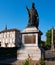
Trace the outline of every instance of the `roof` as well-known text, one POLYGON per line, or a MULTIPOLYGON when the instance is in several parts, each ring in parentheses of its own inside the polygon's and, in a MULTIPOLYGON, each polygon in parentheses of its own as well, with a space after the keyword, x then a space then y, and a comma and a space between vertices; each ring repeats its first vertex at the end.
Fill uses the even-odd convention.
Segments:
POLYGON ((21 32, 20 31, 20 30, 13 28, 15 29, 9 29, 0 31, 0 33, 8 32, 13 31, 21 32))

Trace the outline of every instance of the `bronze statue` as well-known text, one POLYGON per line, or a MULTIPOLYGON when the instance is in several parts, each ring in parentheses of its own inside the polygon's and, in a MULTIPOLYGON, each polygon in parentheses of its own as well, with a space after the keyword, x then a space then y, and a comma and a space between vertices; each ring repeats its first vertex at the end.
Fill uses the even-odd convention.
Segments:
POLYGON ((31 7, 30 11, 26 5, 26 8, 28 12, 29 17, 28 26, 26 27, 29 27, 34 26, 38 28, 39 22, 38 15, 37 11, 34 6, 36 4, 32 3, 32 9, 31 7))

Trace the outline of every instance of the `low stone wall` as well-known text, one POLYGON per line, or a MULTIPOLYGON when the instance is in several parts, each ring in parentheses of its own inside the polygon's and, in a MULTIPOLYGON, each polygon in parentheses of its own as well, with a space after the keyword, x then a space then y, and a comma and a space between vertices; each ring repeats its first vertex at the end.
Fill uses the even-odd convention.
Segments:
POLYGON ((49 50, 45 51, 44 55, 45 65, 55 65, 55 51, 54 51, 49 50))
POLYGON ((55 61, 55 51, 48 50, 46 51, 45 52, 45 60, 51 61, 49 60, 54 61, 55 61))

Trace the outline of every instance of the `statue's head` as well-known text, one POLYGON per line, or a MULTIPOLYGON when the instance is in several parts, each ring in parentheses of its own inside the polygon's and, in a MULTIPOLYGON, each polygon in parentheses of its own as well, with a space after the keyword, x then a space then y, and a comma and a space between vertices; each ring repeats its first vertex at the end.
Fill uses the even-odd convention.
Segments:
POLYGON ((35 5, 33 2, 32 5, 32 9, 36 8, 34 7, 35 5))

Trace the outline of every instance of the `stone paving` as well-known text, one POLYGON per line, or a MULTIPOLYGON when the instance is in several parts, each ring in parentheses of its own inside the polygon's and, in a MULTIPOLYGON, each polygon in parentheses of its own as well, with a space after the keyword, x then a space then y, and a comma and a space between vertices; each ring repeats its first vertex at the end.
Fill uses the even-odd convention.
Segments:
MULTIPOLYGON (((11 59, 7 59, 3 60, 0 61, 0 65, 24 65, 22 64, 26 61, 20 60, 15 60, 15 58, 11 59)), ((36 61, 31 61, 29 65, 36 65, 36 61)))

